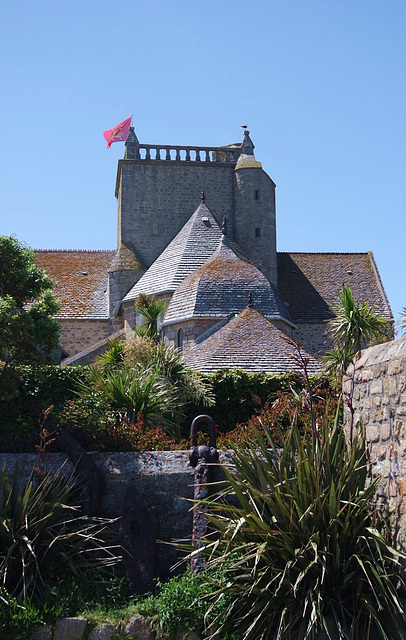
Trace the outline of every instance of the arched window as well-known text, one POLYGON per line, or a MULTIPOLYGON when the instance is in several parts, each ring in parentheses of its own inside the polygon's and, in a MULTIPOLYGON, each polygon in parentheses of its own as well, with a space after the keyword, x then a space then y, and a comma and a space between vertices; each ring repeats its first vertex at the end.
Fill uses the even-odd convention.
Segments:
POLYGON ((177 333, 177 346, 180 352, 183 352, 183 330, 184 329, 180 328, 177 333))

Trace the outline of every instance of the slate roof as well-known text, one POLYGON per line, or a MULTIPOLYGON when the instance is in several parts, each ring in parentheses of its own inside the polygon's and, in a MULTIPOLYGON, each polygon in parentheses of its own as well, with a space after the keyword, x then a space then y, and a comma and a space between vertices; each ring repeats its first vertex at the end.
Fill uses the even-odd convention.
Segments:
MULTIPOLYGON (((263 371, 271 373, 300 370, 293 357, 295 353, 294 347, 286 341, 286 335, 254 308, 246 307, 243 311, 232 319, 215 333, 183 355, 190 367, 205 373, 213 372, 221 368, 239 368, 249 371, 263 371)), ((318 359, 302 350, 302 355, 309 358, 309 374, 318 373, 321 368, 321 363, 318 359)))
POLYGON ((367 301, 376 308, 377 312, 392 321, 392 312, 378 273, 373 254, 369 253, 278 253, 278 289, 288 307, 289 312, 294 323, 310 322, 309 323, 326 321, 332 317, 330 306, 335 303, 343 284, 347 284, 352 290, 355 301, 359 304, 363 304, 367 301))
MULTIPOLYGON (((222 236, 221 230, 217 221, 206 204, 203 201, 185 225, 125 297, 124 301, 134 301, 139 293, 146 293, 152 295, 157 295, 168 292, 173 293, 184 278, 192 273, 207 261, 217 249, 222 236)), ((236 251, 242 252, 235 247, 236 251)))
POLYGON ((203 265, 192 274, 183 280, 172 297, 165 315, 163 326, 194 318, 223 318, 243 310, 247 306, 249 294, 251 294, 256 308, 264 315, 270 318, 282 319, 292 324, 289 314, 279 294, 258 268, 237 256, 227 237, 223 235, 216 253, 203 265))
POLYGON ((38 266, 43 267, 55 283, 54 294, 60 300, 62 308, 58 318, 103 319, 108 319, 107 288, 109 267, 116 251, 52 250, 34 250, 38 266))

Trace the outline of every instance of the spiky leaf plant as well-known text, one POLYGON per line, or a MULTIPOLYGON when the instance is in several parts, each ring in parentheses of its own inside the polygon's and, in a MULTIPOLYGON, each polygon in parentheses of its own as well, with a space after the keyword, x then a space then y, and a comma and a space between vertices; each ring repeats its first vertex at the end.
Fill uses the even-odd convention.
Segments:
POLYGON ((95 367, 90 367, 88 376, 90 387, 86 384, 81 385, 82 396, 86 397, 88 393, 96 392, 102 400, 109 405, 113 413, 122 418, 124 414, 130 422, 135 422, 137 415, 141 414, 146 425, 161 424, 169 425, 171 417, 177 406, 177 398, 173 389, 156 369, 150 366, 145 368, 141 367, 129 367, 125 365, 118 369, 108 369, 102 370, 95 367))
POLYGON ((2 600, 6 593, 24 600, 28 598, 38 598, 45 582, 64 575, 68 572, 78 575, 97 566, 113 564, 118 561, 115 550, 106 544, 106 538, 112 536, 107 527, 109 521, 80 515, 78 503, 78 483, 61 468, 54 474, 45 474, 37 482, 33 471, 26 483, 21 483, 17 468, 11 479, 5 469, 0 478, 0 587, 4 588, 2 600))
POLYGON ((224 567, 225 583, 219 584, 213 600, 231 596, 226 618, 217 621, 220 637, 222 631, 235 632, 241 640, 293 640, 316 639, 320 631, 326 633, 328 638, 351 640, 379 637, 394 640, 393 629, 405 629, 405 617, 399 591, 405 587, 401 562, 404 557, 392 547, 386 535, 386 519, 371 505, 376 483, 367 484, 367 464, 364 439, 354 439, 351 451, 347 451, 344 435, 336 420, 330 432, 327 419, 314 437, 302 437, 296 425, 292 426, 280 451, 257 434, 250 448, 234 451, 235 474, 227 473, 230 493, 234 493, 240 506, 234 506, 216 498, 208 501, 211 524, 221 533, 214 541, 208 541, 203 551, 208 557, 208 568, 224 567))

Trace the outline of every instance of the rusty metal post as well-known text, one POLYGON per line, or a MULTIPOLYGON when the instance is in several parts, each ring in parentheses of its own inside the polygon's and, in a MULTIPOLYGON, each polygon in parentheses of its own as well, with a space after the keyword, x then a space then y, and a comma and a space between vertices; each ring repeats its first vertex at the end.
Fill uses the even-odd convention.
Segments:
MULTIPOLYGON (((200 415, 193 420, 191 425, 189 458, 191 466, 195 468, 194 477, 194 496, 195 504, 193 510, 193 520, 192 545, 198 547, 203 545, 202 540, 206 537, 208 528, 207 515, 207 507, 197 502, 207 498, 210 490, 209 484, 211 480, 211 472, 210 465, 217 463, 219 458, 216 445, 216 436, 214 419, 207 415, 200 415), (197 446, 197 434, 202 425, 206 425, 209 436, 209 446, 197 446)), ((204 567, 204 558, 200 555, 196 555, 192 561, 191 566, 191 571, 195 573, 201 571, 204 567)))

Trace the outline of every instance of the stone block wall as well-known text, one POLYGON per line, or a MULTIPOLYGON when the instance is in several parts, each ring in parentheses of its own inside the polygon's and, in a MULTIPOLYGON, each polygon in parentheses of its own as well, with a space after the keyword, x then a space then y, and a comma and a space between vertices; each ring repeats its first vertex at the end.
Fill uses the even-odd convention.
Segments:
POLYGON ((173 324, 165 327, 164 331, 165 339, 173 346, 178 347, 178 332, 181 327, 183 331, 183 352, 185 353, 193 347, 196 339, 219 322, 217 320, 207 319, 197 319, 195 320, 190 320, 184 323, 173 324))
POLYGON ((111 332, 109 328, 109 324, 108 320, 76 319, 58 319, 61 326, 61 334, 60 343, 62 348, 68 353, 70 357, 86 349, 96 343, 108 337, 111 332))
MULTIPOLYGON (((171 572, 171 568, 182 556, 174 547, 167 544, 175 540, 191 538, 192 528, 191 500, 193 496, 194 471, 189 464, 188 451, 180 451, 166 452, 153 451, 140 453, 136 452, 114 453, 90 452, 91 456, 102 473, 104 484, 101 516, 118 519, 122 514, 124 494, 129 486, 135 486, 144 492, 156 508, 159 525, 159 539, 164 544, 158 544, 157 574, 162 578, 166 578, 171 572)), ((6 466, 11 474, 18 462, 19 475, 22 480, 28 477, 38 458, 35 454, 0 454, 0 471, 6 466)), ((52 472, 65 463, 67 472, 72 471, 72 466, 64 454, 55 453, 50 455, 48 470, 52 472)), ((231 458, 224 451, 220 456, 220 462, 229 463, 231 458)), ((177 572, 184 570, 181 565, 177 572)), ((221 470, 216 469, 218 475, 221 470)))
MULTIPOLYGON (((353 388, 354 429, 365 428, 371 477, 380 477, 377 499, 378 503, 393 512, 392 523, 399 544, 406 550, 406 363, 406 337, 366 349, 356 363, 353 388)), ((344 392, 349 397, 352 384, 351 377, 352 371, 350 366, 343 386, 344 392)), ((347 432, 350 428, 350 413, 347 407, 345 414, 345 425, 347 432)))
POLYGON ((321 323, 298 323, 295 330, 293 332, 293 339, 299 342, 303 347, 305 349, 311 353, 318 354, 324 354, 327 349, 332 347, 327 335, 327 323, 319 322, 321 323))
POLYGON ((227 163, 185 162, 149 160, 119 160, 117 188, 118 204, 118 244, 132 241, 143 264, 148 268, 179 231, 200 204, 201 191, 205 191, 207 205, 220 223, 225 215, 232 226, 233 218, 233 191, 234 165, 227 163))

